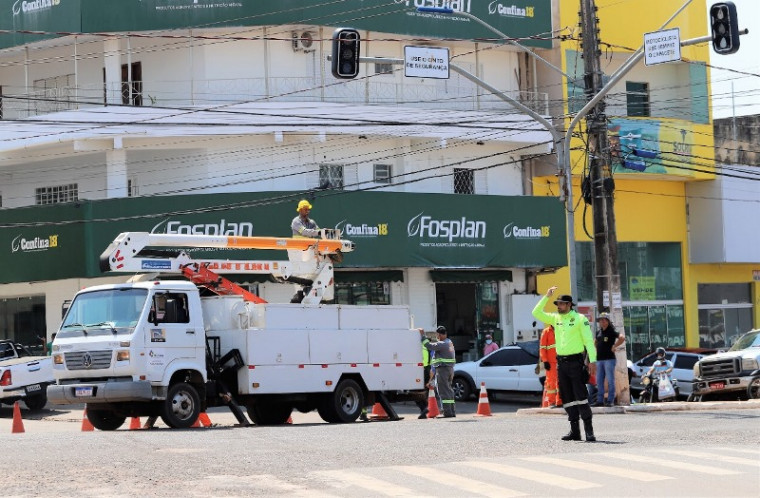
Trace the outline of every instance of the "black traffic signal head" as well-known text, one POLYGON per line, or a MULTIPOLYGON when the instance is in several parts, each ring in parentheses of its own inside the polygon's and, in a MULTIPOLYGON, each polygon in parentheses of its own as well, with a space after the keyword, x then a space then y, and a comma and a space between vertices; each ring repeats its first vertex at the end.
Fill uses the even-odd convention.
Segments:
POLYGON ((354 79, 359 73, 360 36, 357 30, 349 28, 340 28, 335 30, 332 37, 332 57, 331 62, 333 77, 344 79, 354 79))
POLYGON ((722 55, 732 54, 738 51, 740 44, 737 15, 737 11, 734 3, 729 1, 713 4, 710 8, 710 20, 712 36, 712 44, 715 52, 722 55))

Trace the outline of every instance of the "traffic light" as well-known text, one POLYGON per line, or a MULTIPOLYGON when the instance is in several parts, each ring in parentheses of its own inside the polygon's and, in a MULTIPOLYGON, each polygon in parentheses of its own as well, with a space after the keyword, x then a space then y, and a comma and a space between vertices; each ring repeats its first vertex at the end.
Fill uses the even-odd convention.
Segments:
POLYGON ((712 44, 715 52, 722 55, 732 54, 738 51, 740 44, 740 37, 739 33, 736 7, 733 2, 728 1, 714 4, 710 7, 710 17, 712 36, 712 44))
POLYGON ((332 56, 331 60, 333 77, 344 79, 353 79, 358 75, 359 69, 360 37, 358 30, 348 28, 340 28, 335 30, 332 37, 332 56))

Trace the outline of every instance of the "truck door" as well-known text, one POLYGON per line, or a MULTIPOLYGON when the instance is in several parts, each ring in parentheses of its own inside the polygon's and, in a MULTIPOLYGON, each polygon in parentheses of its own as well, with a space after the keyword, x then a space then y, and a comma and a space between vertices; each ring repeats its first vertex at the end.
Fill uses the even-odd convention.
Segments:
POLYGON ((146 358, 147 368, 151 380, 158 380, 162 377, 166 366, 174 360, 182 358, 197 358, 198 340, 197 334, 202 334, 203 330, 196 330, 195 324, 191 322, 188 306, 188 295, 180 292, 155 293, 151 306, 148 319, 146 339, 146 346, 148 358, 146 358))

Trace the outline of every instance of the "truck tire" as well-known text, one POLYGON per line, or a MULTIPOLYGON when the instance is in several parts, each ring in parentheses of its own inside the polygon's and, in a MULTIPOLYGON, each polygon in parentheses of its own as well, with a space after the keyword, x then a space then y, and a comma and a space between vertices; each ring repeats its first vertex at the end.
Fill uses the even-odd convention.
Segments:
POLYGON ((173 385, 168 389, 167 397, 162 404, 161 415, 162 420, 171 428, 188 428, 192 426, 198 418, 200 414, 200 399, 196 389, 190 384, 182 382, 173 385))
POLYGON ((122 426, 127 417, 118 415, 114 411, 94 409, 87 406, 86 415, 90 423, 97 429, 105 431, 112 431, 117 429, 122 426))
POLYGON ((755 376, 757 377, 753 377, 749 383, 747 390, 747 395, 748 399, 760 399, 760 376, 755 376))
POLYGON ((452 388, 454 392, 455 401, 467 401, 471 396, 473 391, 472 387, 467 379, 461 376, 456 376, 452 383, 452 388))
POLYGON ((247 412, 252 421, 257 425, 280 425, 285 424, 291 415, 293 408, 289 404, 275 403, 267 404, 254 402, 247 406, 247 412))
POLYGON ((30 411, 38 411, 43 409, 47 403, 47 397, 45 393, 34 396, 28 396, 24 398, 24 402, 27 407, 30 411))
POLYGON ((321 417, 326 421, 330 423, 348 423, 356 421, 359 416, 364 405, 364 393, 360 385, 355 381, 351 379, 344 379, 337 384, 335 391, 326 395, 322 398, 318 411, 321 417))

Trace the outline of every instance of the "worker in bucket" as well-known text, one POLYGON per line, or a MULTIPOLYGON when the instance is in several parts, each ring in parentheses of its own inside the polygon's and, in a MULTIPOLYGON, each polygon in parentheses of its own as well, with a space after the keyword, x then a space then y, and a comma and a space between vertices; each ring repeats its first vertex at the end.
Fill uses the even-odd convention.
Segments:
POLYGON ((291 226, 293 237, 316 238, 320 237, 320 230, 316 222, 308 216, 312 207, 312 205, 305 199, 298 202, 297 209, 298 215, 291 221, 291 226))

